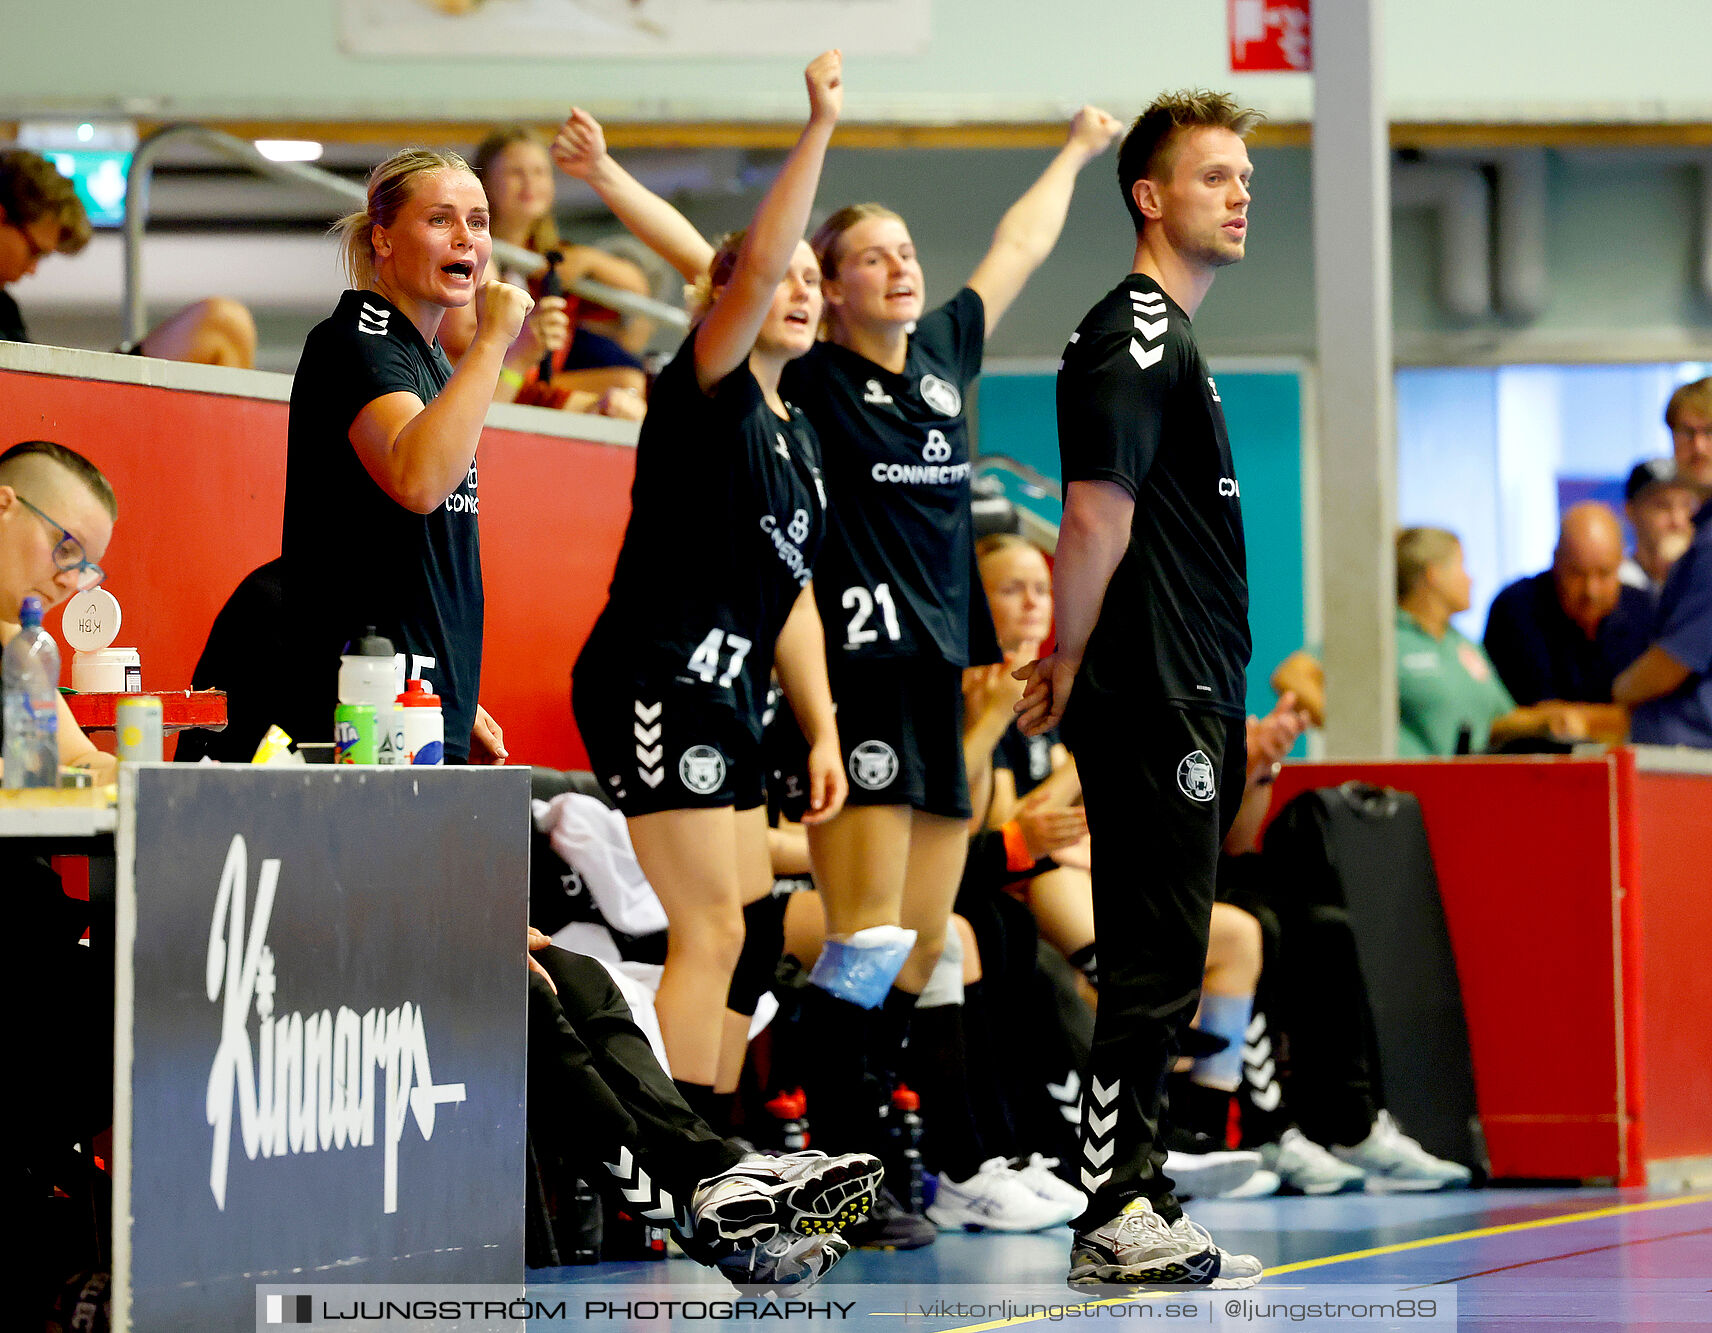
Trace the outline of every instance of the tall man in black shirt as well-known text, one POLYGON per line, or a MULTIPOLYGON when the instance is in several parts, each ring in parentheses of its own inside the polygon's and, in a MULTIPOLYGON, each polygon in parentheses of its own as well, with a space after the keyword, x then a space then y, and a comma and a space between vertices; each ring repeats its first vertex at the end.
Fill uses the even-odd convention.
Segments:
POLYGON ((1240 496, 1216 386, 1194 341, 1191 319, 1219 269, 1244 257, 1251 166, 1242 138, 1260 118, 1223 95, 1183 93, 1162 96, 1134 123, 1119 153, 1119 182, 1138 234, 1131 271, 1084 319, 1064 352, 1057 388, 1062 475, 1067 486, 1054 578, 1058 650, 1018 672, 1029 681, 1018 710, 1030 735, 1058 725, 1080 768, 1090 831, 1101 851, 1093 872, 1095 922, 1101 961, 1101 1000, 1085 1089, 1079 1183, 1091 1198, 1073 1230, 1071 1286, 1251 1286, 1262 1270, 1254 1257, 1228 1254, 1183 1215, 1164 1167, 1161 1131, 1165 1079, 1200 994, 1220 844, 1240 806, 1244 785, 1245 669, 1251 652, 1240 496))

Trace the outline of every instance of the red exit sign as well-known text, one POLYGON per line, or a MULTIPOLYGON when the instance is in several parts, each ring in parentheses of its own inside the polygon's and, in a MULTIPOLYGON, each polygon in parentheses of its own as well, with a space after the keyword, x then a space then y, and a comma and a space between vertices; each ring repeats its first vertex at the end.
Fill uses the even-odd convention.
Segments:
POLYGON ((1310 0, 1228 0, 1228 19, 1230 50, 1230 67, 1233 72, 1308 71, 1312 69, 1312 57, 1310 0))

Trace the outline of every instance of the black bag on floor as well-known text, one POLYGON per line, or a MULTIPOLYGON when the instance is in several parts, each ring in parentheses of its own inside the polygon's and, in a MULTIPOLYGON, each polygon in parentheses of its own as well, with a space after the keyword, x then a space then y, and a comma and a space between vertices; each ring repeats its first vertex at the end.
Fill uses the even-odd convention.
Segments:
MULTIPOLYGON (((1490 1167, 1478 1118, 1469 1039, 1460 986, 1420 806, 1413 794, 1353 782, 1303 793, 1285 806, 1266 834, 1265 860, 1285 929, 1284 951, 1291 950, 1289 919, 1318 920, 1346 916, 1361 980, 1371 1015, 1362 1021, 1376 1050, 1375 1088, 1383 1087, 1381 1104, 1431 1153, 1467 1165, 1481 1178, 1490 1167)), ((1309 968, 1330 965, 1331 959, 1296 959, 1309 968)))

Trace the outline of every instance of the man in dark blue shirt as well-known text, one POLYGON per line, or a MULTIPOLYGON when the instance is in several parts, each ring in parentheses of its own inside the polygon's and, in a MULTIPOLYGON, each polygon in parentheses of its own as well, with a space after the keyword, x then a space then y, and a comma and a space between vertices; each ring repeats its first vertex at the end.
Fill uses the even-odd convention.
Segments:
POLYGON ((1695 536, 1686 553, 1673 566, 1660 597, 1654 642, 1639 658, 1616 678, 1613 699, 1632 708, 1631 738, 1634 742, 1712 748, 1712 502, 1707 502, 1695 515, 1695 536))
POLYGON ((1525 706, 1548 700, 1609 704, 1614 676, 1642 653, 1651 639, 1652 607, 1649 595, 1621 583, 1622 532, 1615 514, 1603 504, 1586 501, 1565 513, 1551 569, 1509 584, 1491 604, 1483 646, 1516 703, 1525 706))

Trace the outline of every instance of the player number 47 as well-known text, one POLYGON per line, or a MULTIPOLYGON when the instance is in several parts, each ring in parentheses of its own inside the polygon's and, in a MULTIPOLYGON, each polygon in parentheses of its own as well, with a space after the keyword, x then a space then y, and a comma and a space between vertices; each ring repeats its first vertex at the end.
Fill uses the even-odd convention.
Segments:
POLYGON ((886 636, 896 643, 902 636, 895 605, 888 584, 881 582, 871 591, 859 586, 848 587, 841 596, 841 605, 847 611, 853 612, 847 627, 847 643, 854 646, 875 641, 879 636, 879 630, 868 626, 875 609, 879 607, 886 636))
POLYGON ((688 668, 705 683, 713 683, 717 677, 720 688, 729 688, 741 670, 744 661, 752 646, 751 640, 715 628, 710 631, 689 659, 688 668), (722 675, 719 671, 719 659, 723 649, 729 649, 731 660, 722 675))

